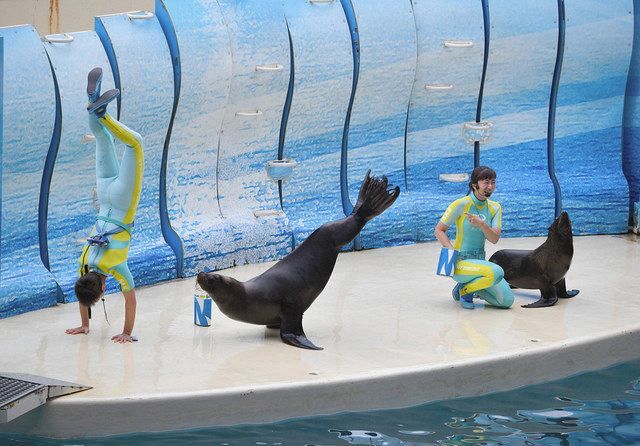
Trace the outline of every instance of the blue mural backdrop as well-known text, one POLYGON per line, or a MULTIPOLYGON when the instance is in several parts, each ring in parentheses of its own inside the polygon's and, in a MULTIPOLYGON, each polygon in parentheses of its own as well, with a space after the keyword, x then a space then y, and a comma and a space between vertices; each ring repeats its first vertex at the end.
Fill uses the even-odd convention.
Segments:
POLYGON ((0 35, 0 285, 2 282, 2 252, 3 248, 2 237, 2 207, 3 197, 2 193, 3 173, 2 164, 3 142, 4 138, 3 135, 4 95, 3 91, 4 85, 4 37, 0 35))
POLYGON ((76 300, 73 288, 78 272, 78 258, 94 223, 97 212, 95 197, 96 180, 95 169, 95 143, 88 124, 86 106, 87 102, 86 89, 87 73, 95 67, 101 67, 103 71, 102 91, 114 88, 113 78, 107 57, 98 37, 93 30, 65 35, 56 35, 44 40, 44 47, 50 59, 56 78, 61 102, 62 124, 50 189, 47 222, 48 255, 51 271, 64 294, 65 301, 76 300))
POLYGON ((633 4, 631 0, 611 2, 604 0, 583 0, 579 2, 566 2, 567 29, 563 68, 560 85, 556 118, 555 152, 557 176, 562 188, 564 210, 569 211, 575 234, 625 232, 627 228, 629 189, 622 170, 621 139, 625 89, 630 59, 633 36, 633 4))
MULTIPOLYGON (((640 233, 640 99, 640 32, 634 32, 632 51, 628 77, 623 115, 623 140, 622 157, 623 171, 629 185, 629 213, 628 226, 636 233, 640 233)), ((636 25, 640 19, 640 0, 633 0, 634 21, 636 25)))
POLYGON ((2 195, 0 243, 2 250, 0 266, 0 315, 7 316, 38 308, 56 305, 58 289, 53 277, 43 264, 40 258, 38 208, 45 161, 51 143, 56 113, 54 86, 50 65, 37 33, 32 26, 0 28, 0 37, 4 39, 3 120, 2 169, 0 178, 2 195))
POLYGON ((217 172, 220 132, 229 94, 232 66, 229 32, 217 1, 200 1, 166 0, 157 2, 156 11, 171 47, 173 39, 174 82, 180 87, 176 93, 177 107, 172 128, 168 155, 167 178, 167 195, 170 221, 182 240, 184 248, 184 272, 187 277, 207 268, 218 269, 229 266, 234 262, 225 253, 226 245, 233 239, 220 210, 218 201, 217 172))
MULTIPOLYGON (((411 2, 407 0, 393 2, 352 0, 359 37, 359 75, 348 130, 347 163, 348 194, 352 205, 356 202, 360 186, 367 170, 371 169, 375 175, 386 175, 391 183, 404 187, 405 135, 408 107, 415 77, 417 52, 415 22, 411 2)), ((403 210, 405 199, 402 195, 390 210, 367 225, 361 233, 362 246, 368 248, 415 241, 415 226, 403 210)))
POLYGON ((506 235, 524 234, 546 234, 547 228, 554 218, 555 197, 552 184, 547 171, 547 130, 549 103, 557 48, 558 22, 557 0, 529 0, 515 3, 509 1, 495 0, 489 2, 491 19, 491 35, 489 61, 483 101, 483 119, 493 123, 493 140, 481 145, 480 164, 491 166, 498 172, 498 188, 493 198, 501 203, 503 208, 503 229, 506 235), (523 9, 530 10, 531 14, 516 14, 523 9))
POLYGON ((286 18, 291 36, 294 72, 291 105, 286 124, 283 157, 296 161, 295 170, 282 186, 283 208, 289 218, 296 245, 302 242, 311 232, 324 223, 343 217, 340 192, 340 164, 344 121, 352 88, 353 66, 351 42, 348 25, 340 2, 314 4, 295 0, 285 0, 284 5, 286 18))
POLYGON ((4 95, 3 91, 4 83, 4 37, 0 35, 0 285, 2 282, 2 251, 3 247, 1 242, 2 228, 2 181, 2 175, 3 171, 2 166, 3 140, 4 140, 3 133, 4 95))
POLYGON ((462 130, 465 122, 475 121, 482 69, 484 33, 482 4, 476 0, 465 0, 452 3, 446 0, 432 1, 412 0, 416 24, 418 53, 416 75, 408 113, 406 141, 406 168, 407 190, 403 192, 409 201, 417 204, 414 208, 417 241, 432 239, 434 226, 450 202, 466 194, 468 182, 461 178, 459 182, 441 180, 439 175, 469 173, 473 168, 473 144, 464 140, 462 130))
POLYGON ((276 0, 249 0, 240 2, 229 0, 218 1, 230 33, 232 64, 232 75, 228 102, 222 124, 218 164, 218 188, 220 207, 232 238, 224 243, 234 263, 254 262, 277 258, 287 253, 291 247, 291 233, 288 220, 281 209, 277 183, 266 176, 267 162, 277 159, 280 125, 289 83, 290 56, 288 34, 281 2, 276 0))
MULTIPOLYGON (((154 14, 126 13, 96 17, 96 30, 111 60, 117 60, 117 67, 112 66, 117 85, 121 90, 121 106, 119 120, 142 136, 145 158, 145 173, 142 195, 136 216, 129 256, 129 266, 137 286, 177 277, 176 256, 163 237, 160 219, 160 178, 165 140, 172 112, 174 92, 172 63, 165 36, 154 14)), ((115 106, 111 105, 108 112, 115 115, 115 106)))
POLYGON ((401 197, 390 210, 367 225, 354 247, 367 248, 433 240, 433 227, 448 203, 468 191, 463 177, 442 181, 439 175, 469 173, 476 160, 498 170, 498 189, 494 198, 504 206, 504 235, 513 236, 544 235, 559 203, 570 213, 576 234, 621 233, 634 223, 629 205, 639 201, 638 44, 634 44, 634 1, 492 0, 311 1, 279 0, 157 0, 157 14, 142 12, 98 17, 95 32, 73 33, 42 42, 31 26, 0 28, 0 72, 2 99, 0 167, 0 318, 73 299, 77 255, 94 218, 94 149, 86 122, 85 74, 96 65, 105 70, 104 88, 119 87, 123 98, 108 111, 144 137, 146 164, 143 195, 136 219, 129 264, 138 285, 150 284, 203 270, 281 258, 317 227, 350 211, 367 168, 402 187, 401 197), (484 84, 482 118, 494 127, 475 143, 463 125, 476 119, 484 84), (275 162, 290 159, 298 166, 282 181, 266 168, 275 162), (558 197, 550 179, 554 173, 558 180, 558 197), (481 83, 486 56, 486 80, 481 83))

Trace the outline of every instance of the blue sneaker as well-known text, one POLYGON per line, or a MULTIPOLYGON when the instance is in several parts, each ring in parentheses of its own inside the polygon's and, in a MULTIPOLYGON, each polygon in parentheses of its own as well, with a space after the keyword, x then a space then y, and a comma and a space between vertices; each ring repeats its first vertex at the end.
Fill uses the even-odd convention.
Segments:
POLYGON ((98 99, 100 95, 101 84, 103 73, 101 67, 96 67, 90 71, 88 75, 87 88, 87 94, 89 102, 92 103, 98 99))
POLYGON ((466 294, 461 296, 460 299, 460 305, 465 309, 469 309, 471 310, 475 308, 475 306, 473 302, 473 299, 474 295, 470 293, 471 294, 466 294))
POLYGON ((454 288, 452 291, 452 296, 455 302, 460 300, 460 289, 462 286, 461 282, 460 284, 459 282, 454 288))
POLYGON ((94 113, 98 118, 103 117, 106 112, 107 105, 119 96, 120 92, 118 89, 113 89, 108 91, 103 94, 94 102, 88 105, 87 109, 89 113, 94 113))
POLYGON ((475 294, 472 293, 463 295, 460 294, 460 290, 464 284, 458 283, 452 291, 452 296, 455 301, 459 301, 461 306, 466 309, 474 309, 475 307, 473 301, 475 294))

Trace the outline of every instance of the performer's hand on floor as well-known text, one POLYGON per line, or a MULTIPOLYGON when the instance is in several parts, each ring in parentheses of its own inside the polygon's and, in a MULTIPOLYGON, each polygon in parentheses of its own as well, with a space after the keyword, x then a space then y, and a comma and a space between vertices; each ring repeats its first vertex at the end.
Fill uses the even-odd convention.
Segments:
POLYGON ((120 343, 124 343, 133 342, 137 341, 137 338, 133 336, 123 333, 114 336, 111 338, 113 342, 120 343))
POLYGON ((66 332, 64 333, 73 335, 78 334, 88 334, 89 332, 89 327, 85 326, 80 326, 82 327, 71 328, 64 331, 66 332))

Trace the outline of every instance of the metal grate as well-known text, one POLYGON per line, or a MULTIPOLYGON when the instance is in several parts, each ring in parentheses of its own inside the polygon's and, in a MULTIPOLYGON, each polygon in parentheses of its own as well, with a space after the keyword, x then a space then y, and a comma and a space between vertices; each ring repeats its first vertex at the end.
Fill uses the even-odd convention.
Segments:
POLYGON ((44 386, 41 384, 37 384, 26 381, 10 378, 0 376, 0 408, 44 386))

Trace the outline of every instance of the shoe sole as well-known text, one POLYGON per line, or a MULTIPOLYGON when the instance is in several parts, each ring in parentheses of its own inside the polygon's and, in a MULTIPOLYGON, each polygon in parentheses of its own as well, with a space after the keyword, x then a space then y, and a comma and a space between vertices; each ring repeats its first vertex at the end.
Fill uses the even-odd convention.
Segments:
POLYGON ((108 104, 118 97, 120 93, 118 89, 113 89, 106 92, 95 101, 88 106, 87 107, 88 112, 95 113, 98 117, 102 117, 106 112, 106 108, 108 104))
POLYGON ((88 75, 87 90, 87 95, 90 101, 94 102, 98 99, 102 77, 103 73, 101 67, 96 67, 90 71, 88 75))

